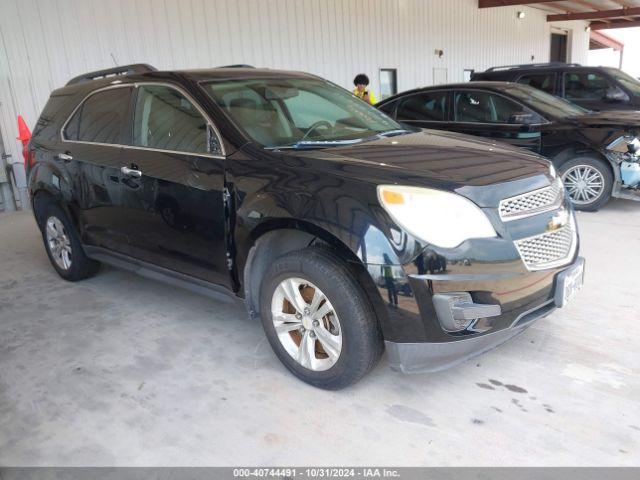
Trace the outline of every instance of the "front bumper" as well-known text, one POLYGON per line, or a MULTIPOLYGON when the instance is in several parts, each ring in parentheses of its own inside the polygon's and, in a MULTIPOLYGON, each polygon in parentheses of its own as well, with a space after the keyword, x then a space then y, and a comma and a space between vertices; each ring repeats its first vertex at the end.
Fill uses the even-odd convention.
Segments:
POLYGON ((390 367, 394 370, 406 373, 415 373, 434 372, 448 368, 494 348, 526 330, 533 322, 548 315, 561 306, 563 296, 560 291, 563 287, 562 274, 579 267, 584 268, 584 259, 578 256, 573 263, 563 268, 554 275, 554 287, 550 296, 541 303, 521 312, 508 327, 499 330, 476 336, 466 337, 461 336, 456 339, 443 342, 431 342, 409 343, 389 341, 385 342, 390 361, 390 367))

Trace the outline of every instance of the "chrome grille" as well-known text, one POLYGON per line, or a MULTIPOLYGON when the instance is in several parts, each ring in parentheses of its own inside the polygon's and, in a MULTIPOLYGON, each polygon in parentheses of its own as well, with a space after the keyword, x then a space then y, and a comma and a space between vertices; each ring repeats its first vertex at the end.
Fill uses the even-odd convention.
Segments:
POLYGON ((499 213, 502 220, 507 221, 534 215, 557 208, 562 202, 564 193, 561 182, 562 181, 556 180, 549 186, 523 194, 502 200, 499 206, 499 213))
POLYGON ((519 240, 514 242, 519 253, 522 259, 529 270, 538 270, 558 266, 569 260, 572 256, 574 252, 576 244, 576 234, 573 219, 567 225, 555 231, 549 232, 519 240))

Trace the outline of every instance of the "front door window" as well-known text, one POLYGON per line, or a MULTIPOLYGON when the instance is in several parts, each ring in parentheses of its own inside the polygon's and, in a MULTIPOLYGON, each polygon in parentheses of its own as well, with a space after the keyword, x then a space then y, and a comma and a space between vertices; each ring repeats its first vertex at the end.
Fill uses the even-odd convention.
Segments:
POLYGON ((146 85, 138 88, 134 118, 133 137, 133 145, 137 146, 170 151, 193 153, 207 153, 207 122, 193 103, 177 90, 163 85, 146 85))

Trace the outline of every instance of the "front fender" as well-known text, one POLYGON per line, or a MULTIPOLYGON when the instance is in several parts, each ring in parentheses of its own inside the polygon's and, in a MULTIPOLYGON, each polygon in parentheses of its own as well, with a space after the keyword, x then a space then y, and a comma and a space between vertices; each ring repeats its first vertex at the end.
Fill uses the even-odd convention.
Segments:
MULTIPOLYGON (((280 238, 282 242, 291 241, 291 248, 303 248, 317 238, 341 250, 346 258, 358 264, 361 280, 376 310, 385 340, 397 341, 405 337, 408 330, 414 339, 424 339, 424 326, 415 305, 406 310, 394 309, 391 316, 384 305, 385 286, 381 279, 382 268, 392 266, 394 272, 403 277, 401 284, 407 288, 401 292, 405 301, 415 304, 403 266, 413 261, 425 247, 419 242, 396 227, 378 202, 376 184, 333 175, 319 174, 310 169, 301 168, 294 170, 282 168, 271 159, 270 165, 260 167, 256 158, 239 159, 236 155, 233 161, 228 161, 227 184, 232 198, 229 211, 232 234, 231 242, 237 278, 243 279, 245 294, 252 297, 256 288, 246 277, 246 266, 253 247, 270 232, 277 230, 299 230, 305 234, 292 241, 287 233, 280 238)), ((269 255, 280 255, 278 246, 269 241, 269 255)), ((249 260, 251 271, 254 267, 254 260, 249 260)), ((255 301, 248 298, 250 307, 255 301)))

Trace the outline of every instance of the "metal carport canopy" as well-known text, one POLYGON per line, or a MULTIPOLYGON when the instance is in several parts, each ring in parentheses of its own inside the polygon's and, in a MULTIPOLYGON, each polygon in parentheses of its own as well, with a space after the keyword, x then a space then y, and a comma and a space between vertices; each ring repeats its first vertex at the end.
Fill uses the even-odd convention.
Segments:
POLYGON ((525 5, 537 7, 548 12, 547 21, 551 22, 577 20, 589 21, 592 30, 597 30, 632 27, 640 26, 640 0, 575 0, 559 1, 537 0, 478 0, 478 8, 486 8, 525 5))

